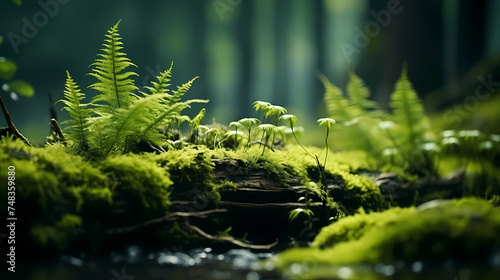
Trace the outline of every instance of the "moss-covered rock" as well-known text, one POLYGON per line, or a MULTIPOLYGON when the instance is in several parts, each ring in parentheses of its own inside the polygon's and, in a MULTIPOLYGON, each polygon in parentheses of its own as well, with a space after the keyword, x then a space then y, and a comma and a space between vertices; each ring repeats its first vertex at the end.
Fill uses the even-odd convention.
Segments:
POLYGON ((61 251, 65 250, 71 243, 73 237, 77 234, 76 230, 81 226, 81 217, 76 215, 70 214, 64 214, 60 220, 51 225, 35 223, 31 228, 31 234, 36 244, 45 249, 54 249, 61 251))
POLYGON ((101 170, 110 176, 112 182, 114 182, 114 191, 123 194, 130 198, 138 198, 132 203, 137 207, 136 211, 140 213, 140 217, 143 219, 149 218, 165 214, 170 203, 169 198, 171 191, 172 180, 170 179, 170 175, 167 169, 161 167, 159 163, 155 160, 157 156, 150 154, 145 154, 141 155, 133 154, 126 154, 124 155, 114 155, 107 158, 100 163, 101 170))
MULTIPOLYGON (((5 138, 0 141, 0 161, 5 168, 8 166, 14 166, 16 174, 16 191, 19 198, 33 201, 39 210, 45 211, 51 202, 59 201, 63 197, 74 200, 77 211, 87 198, 81 195, 88 194, 95 198, 99 198, 111 202, 111 194, 106 177, 102 172, 80 156, 69 154, 64 146, 60 144, 48 145, 42 148, 35 148, 28 146, 23 142, 19 140, 13 140, 9 138, 5 138)), ((4 179, 8 175, 1 173, 0 178, 4 179)), ((4 191, 0 196, 5 196, 4 191)))
MULTIPOLYGON (((36 246, 43 248, 61 249, 65 247, 81 223, 80 213, 85 206, 92 207, 96 205, 110 205, 112 197, 112 191, 106 176, 90 162, 79 156, 68 153, 66 147, 60 144, 48 145, 42 148, 36 148, 28 146, 24 142, 10 138, 2 138, 0 142, 0 168, 6 171, 8 166, 13 166, 15 170, 15 217, 22 217, 23 222, 17 226, 18 236, 25 242, 24 246, 29 246, 31 241, 36 246)), ((1 191, 0 198, 2 205, 7 202, 6 191, 1 191)), ((7 182, 7 172, 0 172, 0 181, 7 182)), ((1 211, 7 210, 6 205, 1 211)))
MULTIPOLYGON (((57 248, 62 251, 78 228, 97 236, 109 227, 126 227, 165 215, 168 211, 178 211, 183 209, 171 207, 171 198, 183 203, 187 202, 206 209, 215 207, 220 199, 219 191, 236 189, 237 185, 231 181, 231 175, 214 177, 215 159, 221 159, 239 162, 242 174, 255 172, 264 173, 268 179, 273 180, 287 188, 286 179, 299 176, 307 187, 319 179, 318 163, 298 146, 263 152, 255 146, 246 151, 241 150, 210 149, 204 146, 191 145, 178 150, 172 150, 159 154, 144 153, 140 154, 113 154, 103 158, 91 158, 75 154, 73 150, 59 143, 37 148, 30 147, 18 140, 5 138, 0 141, 0 159, 3 166, 16 166, 16 185, 19 203, 31 206, 26 231, 32 234, 38 246, 46 247, 55 242, 63 244, 57 248), (126 211, 115 208, 123 204, 128 205, 126 211), (49 238, 55 230, 61 232, 53 239, 49 238), (76 219, 67 220, 68 216, 76 219)), ((330 153, 326 165, 326 176, 345 188, 352 199, 354 207, 375 208, 380 196, 378 188, 368 177, 350 173, 375 169, 374 161, 364 152, 349 152, 336 154, 330 153)), ((324 150, 308 146, 311 153, 324 156, 324 150)), ((6 202, 6 192, 2 192, 0 196, 6 202)), ((321 198, 320 187, 315 190, 321 198)), ((202 209, 195 207, 192 211, 202 209)), ((6 177, 2 173, 0 178, 6 177)))
POLYGON ((306 272, 308 267, 304 260, 308 260, 317 266, 368 263, 393 263, 399 260, 410 261, 442 261, 448 259, 471 261, 479 261, 487 259, 494 251, 500 249, 500 210, 484 200, 473 198, 464 198, 459 200, 449 201, 433 201, 417 207, 405 208, 393 208, 380 213, 359 213, 353 216, 346 217, 331 225, 323 228, 314 241, 311 248, 296 248, 290 249, 281 254, 273 263, 283 270, 290 269, 293 264, 303 265, 301 271, 306 272))
POLYGON ((171 173, 171 178, 175 183, 176 185, 191 184, 199 184, 211 179, 210 178, 210 172, 214 169, 214 164, 211 160, 209 153, 210 150, 204 146, 192 146, 177 150, 170 150, 164 153, 154 156, 154 160, 161 166, 167 169, 171 173))

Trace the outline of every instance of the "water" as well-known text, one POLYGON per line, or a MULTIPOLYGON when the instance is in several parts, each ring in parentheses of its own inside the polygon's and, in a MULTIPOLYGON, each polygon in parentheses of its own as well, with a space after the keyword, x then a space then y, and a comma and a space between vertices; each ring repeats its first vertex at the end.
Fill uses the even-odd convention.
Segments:
POLYGON ((146 253, 136 246, 131 246, 122 252, 110 254, 109 258, 97 258, 93 257, 64 255, 57 259, 23 263, 18 265, 16 274, 10 273, 0 279, 49 280, 83 279, 88 280, 143 280, 165 279, 172 280, 190 279, 211 280, 275 280, 298 279, 400 279, 411 280, 416 279, 463 280, 488 279, 495 280, 500 279, 500 252, 493 255, 488 263, 460 263, 450 260, 436 264, 430 264, 418 261, 410 263, 399 261, 394 264, 387 264, 344 266, 323 266, 307 264, 295 264, 282 273, 278 272, 270 262, 263 262, 274 256, 272 253, 256 253, 242 249, 234 249, 221 253, 213 252, 211 248, 201 248, 183 252, 174 252, 166 251, 146 253))

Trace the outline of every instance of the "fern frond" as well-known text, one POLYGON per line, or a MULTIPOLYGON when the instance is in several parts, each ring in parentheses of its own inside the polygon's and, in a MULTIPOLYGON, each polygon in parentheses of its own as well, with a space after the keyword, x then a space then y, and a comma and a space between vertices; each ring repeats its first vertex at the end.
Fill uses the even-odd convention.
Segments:
POLYGON ((161 113, 153 118, 149 123, 142 131, 140 135, 141 139, 147 139, 153 143, 157 144, 165 138, 163 134, 157 130, 162 126, 169 126, 163 122, 166 120, 171 121, 175 121, 180 116, 180 112, 185 109, 190 107, 190 103, 208 103, 208 100, 196 99, 192 99, 184 102, 179 102, 169 107, 164 107, 164 106, 160 109, 161 113))
POLYGON ((363 116, 369 113, 372 109, 376 108, 376 103, 368 99, 370 95, 370 91, 365 85, 362 79, 353 72, 351 72, 349 77, 349 81, 347 85, 347 95, 350 99, 352 114, 356 117, 363 116))
POLYGON ((169 69, 165 71, 160 73, 161 74, 155 78, 157 78, 157 82, 153 81, 151 82, 152 86, 151 87, 145 86, 145 88, 149 90, 150 94, 164 94, 168 95, 169 89, 172 73, 173 61, 169 69))
POLYGON ((342 122, 346 122, 354 118, 355 116, 351 111, 349 107, 349 102, 343 95, 342 91, 337 87, 330 82, 326 76, 320 73, 319 76, 320 81, 322 82, 325 88, 324 100, 326 104, 328 115, 342 122))
POLYGON ((70 119, 62 123, 68 123, 70 124, 65 130, 67 138, 75 142, 75 143, 79 143, 88 139, 88 134, 90 125, 91 115, 91 111, 86 107, 89 105, 81 102, 85 97, 85 94, 83 94, 76 83, 72 78, 68 70, 67 73, 67 77, 65 86, 64 95, 65 99, 59 100, 65 104, 64 110, 65 110, 69 113, 70 119))
POLYGON ((178 89, 175 91, 173 91, 173 96, 170 97, 169 101, 170 105, 174 104, 178 102, 179 102, 182 97, 191 87, 193 83, 198 77, 197 75, 196 77, 186 83, 181 86, 178 86, 178 89))
POLYGON ((136 66, 127 58, 125 53, 121 51, 124 47, 118 32, 119 22, 111 28, 105 36, 102 52, 91 66, 93 66, 92 72, 88 74, 94 76, 98 81, 88 87, 101 92, 93 98, 91 102, 106 102, 109 106, 104 109, 112 112, 119 108, 127 108, 132 101, 133 91, 137 89, 131 77, 138 74, 125 69, 131 66, 136 66))
POLYGON ((190 89, 193 83, 198 77, 197 77, 178 87, 177 91, 173 91, 173 95, 168 94, 168 88, 172 73, 172 63, 171 67, 156 77, 158 82, 152 82, 153 87, 147 87, 152 95, 159 94, 167 98, 161 100, 162 106, 153 112, 149 122, 141 132, 140 134, 140 138, 149 140, 156 144, 160 144, 160 141, 164 140, 164 135, 157 130, 162 126, 169 126, 175 119, 181 115, 182 110, 189 108, 191 103, 207 103, 209 100, 195 99, 188 100, 184 102, 180 102, 181 97, 190 89))
POLYGON ((401 136, 397 137, 404 140, 403 141, 402 145, 406 145, 410 149, 421 140, 422 140, 429 127, 429 122, 426 116, 425 116, 423 107, 419 99, 417 94, 413 89, 410 81, 408 80, 407 75, 406 68, 404 68, 399 79, 396 84, 395 89, 391 96, 390 106, 393 110, 393 116, 392 120, 398 125, 399 132, 397 133, 401 136))
POLYGON ((118 108, 113 118, 114 122, 108 122, 105 135, 108 135, 106 141, 106 154, 108 154, 116 147, 126 147, 126 142, 132 138, 137 138, 137 132, 141 130, 141 126, 148 123, 150 116, 151 118, 150 112, 158 109, 161 105, 160 99, 166 98, 162 95, 150 95, 143 98, 135 99, 128 108, 118 108))

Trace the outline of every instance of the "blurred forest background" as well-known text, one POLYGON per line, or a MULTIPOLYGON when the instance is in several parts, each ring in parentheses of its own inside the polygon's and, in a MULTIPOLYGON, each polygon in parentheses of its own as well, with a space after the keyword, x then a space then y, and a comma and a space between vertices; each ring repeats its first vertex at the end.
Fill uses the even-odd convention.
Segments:
MULTIPOLYGON (((173 86, 179 85, 196 76, 200 76, 185 98, 208 98, 206 123, 215 120, 224 123, 255 115, 251 102, 260 100, 283 106, 300 118, 298 124, 313 130, 319 117, 326 117, 322 100, 324 89, 317 77, 318 72, 323 73, 335 84, 344 90, 349 71, 353 70, 363 79, 382 108, 387 108, 389 96, 404 64, 408 65, 409 77, 424 103, 427 113, 435 116, 432 123, 443 128, 479 128, 491 133, 500 133, 496 123, 499 119, 500 59, 500 1, 493 0, 467 1, 441 0, 437 1, 313 0, 223 0, 115 1, 51 0, 25 1, 18 5, 19 0, 0 0, 0 34, 3 38, 0 55, 16 62, 18 67, 15 77, 32 83, 36 93, 33 97, 20 96, 15 101, 8 92, 0 92, 18 129, 33 142, 42 144, 49 132, 49 91, 57 101, 63 97, 65 70, 69 70, 89 99, 96 94, 86 87, 94 81, 86 75, 100 48, 106 31, 120 19, 120 33, 128 56, 138 67, 133 70, 140 75, 135 81, 139 88, 149 84, 153 77, 174 63, 173 86), (37 31, 25 33, 30 23, 37 31), (11 39, 22 35, 22 44, 11 39)), ((63 104, 57 103, 58 122, 68 119, 66 112, 59 111, 63 104)), ((7 126, 2 116, 0 126, 7 126)), ((199 111, 194 107, 191 116, 199 111)))

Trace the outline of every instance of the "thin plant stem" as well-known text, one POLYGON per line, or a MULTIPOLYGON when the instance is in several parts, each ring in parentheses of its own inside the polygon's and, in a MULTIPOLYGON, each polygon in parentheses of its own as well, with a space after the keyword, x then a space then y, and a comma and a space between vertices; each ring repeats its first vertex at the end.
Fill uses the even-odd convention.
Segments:
POLYGON ((310 156, 314 159, 315 159, 315 157, 311 155, 299 141, 294 132, 293 128, 291 128, 292 134, 294 137, 296 141, 303 150, 310 156))
POLYGON ((327 160, 329 149, 328 142, 329 132, 329 128, 327 128, 326 138, 325 141, 326 151, 324 163, 323 167, 325 167, 327 162, 327 160))
POLYGON ((235 133, 236 131, 235 136, 235 142, 234 151, 236 151, 238 146, 238 132, 237 134, 238 130, 238 128, 236 125, 235 129, 235 133))

